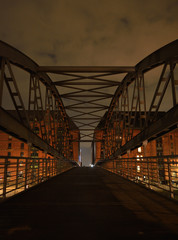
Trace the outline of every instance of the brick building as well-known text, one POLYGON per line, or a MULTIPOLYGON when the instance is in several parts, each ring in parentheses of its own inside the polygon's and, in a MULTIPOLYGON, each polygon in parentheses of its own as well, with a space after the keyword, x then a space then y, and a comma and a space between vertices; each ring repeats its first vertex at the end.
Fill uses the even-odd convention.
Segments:
MULTIPOLYGON (((145 142, 145 147, 141 146, 133 151, 127 151, 129 152, 121 157, 124 158, 135 158, 130 165, 132 169, 133 175, 137 176, 142 178, 144 172, 147 168, 147 163, 143 163, 142 157, 149 157, 154 156, 155 158, 150 158, 149 161, 152 162, 150 172, 151 176, 150 176, 153 181, 157 181, 163 183, 168 181, 168 164, 166 163, 167 159, 161 156, 172 155, 170 156, 178 155, 178 129, 168 133, 157 139, 150 142, 149 143, 145 142), (156 158, 158 155, 161 158, 156 158)), ((121 136, 115 136, 114 128, 108 131, 106 135, 105 135, 103 130, 99 131, 98 128, 95 134, 95 138, 101 142, 96 142, 95 147, 96 154, 95 163, 108 157, 115 151, 122 141, 122 145, 124 145, 126 139, 121 139, 121 136)), ((172 158, 170 159, 171 163, 170 166, 172 174, 173 181, 178 181, 178 163, 177 159, 172 158)), ((120 164, 118 160, 118 163, 122 172, 121 175, 126 176, 128 173, 128 163, 121 161, 120 164)), ((116 168, 117 167, 112 165, 117 163, 107 162, 104 166, 110 169, 116 168)), ((139 133, 139 130, 135 130, 133 133, 133 137, 139 133)), ((123 133, 123 138, 125 137, 123 133)))
MULTIPOLYGON (((44 169, 44 161, 39 159, 45 158, 48 159, 53 159, 53 157, 46 153, 34 147, 30 144, 25 143, 6 133, 0 130, 0 185, 4 175, 4 167, 6 162, 8 165, 7 177, 9 182, 14 181, 18 174, 18 179, 23 178, 25 170, 25 164, 26 160, 25 157, 28 157, 28 164, 31 170, 31 174, 37 175, 39 170, 37 169, 44 169), (8 156, 8 159, 3 158, 3 156, 8 156), (15 158, 12 157, 19 157, 15 158)), ((30 126, 33 132, 45 140, 48 144, 52 146, 59 151, 59 154, 64 156, 67 159, 79 162, 79 142, 77 141, 80 137, 80 133, 76 126, 72 123, 70 123, 71 129, 67 128, 63 125, 63 121, 58 121, 54 122, 50 117, 49 113, 47 111, 43 119, 39 114, 35 116, 35 112, 32 112, 30 126)), ((47 161, 49 162, 45 169, 49 172, 52 167, 52 161, 47 161)), ((9 113, 18 119, 15 111, 9 111, 9 113)), ((62 162, 63 166, 68 163, 62 162)), ((39 175, 43 175, 42 171, 39 175)), ((57 161, 54 162, 57 164, 57 161)))
MULTIPOLYGON (((34 157, 43 158, 51 156, 49 155, 44 152, 37 149, 33 147, 32 148, 30 144, 27 144, 6 133, 2 131, 0 131, 0 156, 7 156, 12 157, 10 156, 21 157, 34 157)), ((68 149, 70 153, 70 159, 75 161, 78 162, 79 154, 79 144, 77 141, 71 143, 71 147, 68 149)), ((73 131, 71 131, 70 134, 71 139, 78 139, 79 135, 79 132, 75 130, 73 131)))

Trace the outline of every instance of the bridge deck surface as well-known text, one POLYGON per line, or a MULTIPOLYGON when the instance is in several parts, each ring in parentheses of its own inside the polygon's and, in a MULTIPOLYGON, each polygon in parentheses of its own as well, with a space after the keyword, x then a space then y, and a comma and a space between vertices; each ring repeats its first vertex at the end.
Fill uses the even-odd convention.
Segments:
POLYGON ((26 239, 60 239, 64 240, 71 239, 99 240, 108 239, 128 239, 132 238, 139 239, 164 239, 169 240, 174 239, 178 239, 178 205, 175 203, 164 198, 153 192, 148 190, 100 168, 76 168, 55 177, 27 191, 4 202, 0 206, 0 224, 1 234, 0 239, 19 239, 26 239))

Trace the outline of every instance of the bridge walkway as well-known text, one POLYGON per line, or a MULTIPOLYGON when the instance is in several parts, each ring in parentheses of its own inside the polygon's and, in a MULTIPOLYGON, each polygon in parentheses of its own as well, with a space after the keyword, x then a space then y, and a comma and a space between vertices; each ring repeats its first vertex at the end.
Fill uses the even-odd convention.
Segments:
POLYGON ((178 204, 155 193, 120 177, 101 168, 85 168, 75 168, 53 178, 18 195, 7 200, 0 205, 0 239, 6 240, 13 239, 23 240, 36 239, 60 239, 64 240, 73 239, 95 240, 114 239, 128 239, 132 238, 139 239, 148 239, 167 240, 178 239, 178 204))

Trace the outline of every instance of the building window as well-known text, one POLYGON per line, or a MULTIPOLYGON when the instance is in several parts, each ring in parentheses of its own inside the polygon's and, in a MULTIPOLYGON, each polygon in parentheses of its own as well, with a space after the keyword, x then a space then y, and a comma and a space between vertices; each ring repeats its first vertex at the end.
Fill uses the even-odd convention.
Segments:
POLYGON ((12 144, 10 143, 8 143, 8 149, 11 149, 12 148, 12 144))
POLYGON ((12 136, 10 135, 9 134, 8 140, 12 140, 12 136))
POLYGON ((23 166, 24 162, 22 161, 20 161, 19 165, 20 163, 20 166, 23 166))
POLYGON ((138 164, 137 168, 137 172, 140 172, 140 166, 138 164))
POLYGON ((20 157, 24 157, 24 152, 20 152, 20 157))
POLYGON ((8 156, 10 157, 11 156, 11 152, 8 152, 8 156))
POLYGON ((156 145, 157 149, 161 149, 162 147, 162 138, 158 138, 157 140, 156 138, 156 145))
POLYGON ((24 143, 21 143, 21 149, 24 149, 24 143))
POLYGON ((171 143, 171 148, 173 148, 173 143, 171 143))
POLYGON ((157 156, 162 156, 163 155, 163 151, 157 151, 157 156))
POLYGON ((172 177, 177 177, 177 172, 172 172, 172 177))
POLYGON ((170 140, 174 139, 173 138, 171 134, 170 136, 170 140))
POLYGON ((23 171, 20 171, 18 174, 19 179, 20 178, 23 178, 23 171))
POLYGON ((31 157, 38 157, 38 153, 39 152, 35 151, 31 153, 31 157))
POLYGON ((140 146, 138 149, 139 154, 140 153, 141 153, 142 150, 140 146))
POLYGON ((39 128, 37 127, 34 128, 34 133, 39 134, 39 128))

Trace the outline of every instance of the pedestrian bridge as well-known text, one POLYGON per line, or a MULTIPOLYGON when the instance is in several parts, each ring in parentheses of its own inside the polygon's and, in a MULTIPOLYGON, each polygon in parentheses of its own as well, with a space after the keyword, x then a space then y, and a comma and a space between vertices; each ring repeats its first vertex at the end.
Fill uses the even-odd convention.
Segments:
POLYGON ((0 191, 1 231, 2 239, 68 239, 72 237, 80 239, 106 239, 135 237, 137 239, 176 239, 178 226, 177 210, 178 188, 178 60, 178 39, 152 53, 134 66, 40 66, 23 53, 6 43, 0 41, 0 191), (88 144, 92 151, 92 168, 82 167, 82 160, 81 156, 82 144, 88 144))

